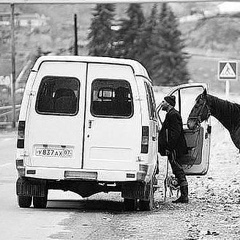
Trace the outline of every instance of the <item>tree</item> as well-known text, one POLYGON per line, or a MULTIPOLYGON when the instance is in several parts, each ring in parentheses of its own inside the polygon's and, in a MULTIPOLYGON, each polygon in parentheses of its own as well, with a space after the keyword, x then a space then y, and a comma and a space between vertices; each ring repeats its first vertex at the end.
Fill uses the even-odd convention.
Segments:
POLYGON ((118 32, 117 41, 118 43, 116 49, 116 55, 120 57, 135 59, 139 58, 138 57, 139 38, 140 30, 145 20, 142 10, 141 4, 133 3, 129 5, 127 12, 128 19, 122 19, 120 29, 118 32))
POLYGON ((154 4, 152 8, 151 13, 149 17, 145 22, 142 27, 139 39, 140 39, 138 49, 139 53, 138 56, 139 56, 138 60, 145 66, 151 76, 151 61, 152 57, 154 54, 152 46, 153 44, 153 37, 156 28, 158 24, 157 13, 157 4, 154 4))
POLYGON ((89 55, 100 56, 111 56, 112 54, 114 38, 114 31, 112 30, 112 26, 114 18, 115 6, 114 4, 97 4, 95 8, 95 12, 93 14, 93 18, 91 23, 89 35, 88 36, 89 42, 88 46, 89 50, 89 55))
POLYGON ((151 76, 154 81, 154 85, 175 85, 188 82, 189 78, 189 74, 187 68, 187 62, 188 56, 183 50, 185 46, 184 44, 184 40, 181 39, 181 33, 178 29, 178 23, 174 14, 167 4, 163 2, 159 18, 159 23, 155 30, 153 42, 151 51, 155 53, 152 57, 152 74, 151 76))

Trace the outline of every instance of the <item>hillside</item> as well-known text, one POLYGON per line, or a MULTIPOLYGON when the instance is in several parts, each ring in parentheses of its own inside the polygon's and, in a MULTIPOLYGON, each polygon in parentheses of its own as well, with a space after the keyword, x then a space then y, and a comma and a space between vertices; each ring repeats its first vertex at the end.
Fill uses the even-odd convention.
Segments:
MULTIPOLYGON (((15 6, 15 11, 24 14, 37 13, 40 15, 44 15, 49 18, 47 26, 32 28, 28 27, 22 28, 16 28, 16 45, 17 75, 30 57, 40 48, 43 52, 61 55, 69 55, 73 53, 74 33, 73 28, 74 18, 74 14, 77 14, 78 26, 79 55, 88 55, 86 47, 88 31, 91 21, 93 9, 96 4, 55 5, 44 5, 38 4, 30 5, 24 4, 15 6)), ((224 92, 224 83, 217 81, 217 68, 219 60, 232 59, 238 59, 240 48, 239 40, 240 38, 240 28, 239 30, 240 18, 238 15, 217 15, 212 17, 184 23, 180 23, 179 27, 182 32, 186 45, 186 51, 190 54, 189 65, 189 70, 193 81, 202 82, 208 82, 210 85, 210 89, 219 89, 224 92)), ((207 10, 209 11, 214 9, 217 4, 211 3, 172 3, 171 6, 176 16, 180 18, 190 14, 198 14, 207 10)), ((3 39, 0 42, 0 58, 10 58, 10 36, 9 27, 0 26, 0 37, 3 39)), ((128 4, 116 4, 116 20, 125 17, 128 4)), ((143 9, 145 16, 149 15, 153 4, 142 4, 143 9)), ((10 12, 9 6, 0 4, 0 12, 10 12)), ((239 91, 238 84, 233 83, 233 91, 239 91)))
POLYGON ((239 23, 240 25, 240 15, 235 15, 231 16, 225 15, 217 15, 210 18, 204 18, 200 20, 195 23, 187 23, 180 26, 186 40, 187 47, 198 48, 204 50, 212 51, 214 52, 225 53, 234 57, 239 56, 240 48, 239 42, 240 34, 239 23))
MULTIPOLYGON (((66 54, 63 50, 68 50, 73 44, 73 32, 74 14, 77 14, 78 26, 78 37, 80 45, 86 45, 88 31, 91 21, 93 10, 96 4, 80 4, 66 5, 68 4, 61 5, 51 4, 47 5, 37 4, 29 5, 31 4, 19 4, 15 6, 15 13, 26 14, 37 13, 40 15, 44 15, 49 18, 48 25, 47 27, 43 27, 36 29, 17 29, 17 33, 19 36, 17 40, 18 48, 20 51, 24 51, 40 47, 44 49, 44 51, 51 51, 57 54, 62 53, 66 54)), ((193 8, 197 11, 202 8, 206 9, 210 8, 213 4, 191 4, 193 3, 186 4, 172 3, 171 6, 177 16, 180 17, 189 14, 193 8)), ((115 19, 118 20, 126 17, 126 10, 129 4, 116 4, 116 15, 115 19)), ((146 4, 141 4, 146 18, 150 13, 153 3, 146 4)), ((0 13, 8 11, 10 14, 10 7, 7 5, 0 5, 0 13)), ((80 54, 86 54, 86 51, 80 51, 80 54)), ((158 6, 159 10, 161 6, 159 2, 158 6)))

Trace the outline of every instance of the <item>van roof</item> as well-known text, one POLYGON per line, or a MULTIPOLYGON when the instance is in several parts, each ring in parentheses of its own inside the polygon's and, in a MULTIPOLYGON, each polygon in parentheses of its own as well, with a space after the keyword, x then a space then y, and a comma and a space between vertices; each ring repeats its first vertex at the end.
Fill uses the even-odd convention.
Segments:
POLYGON ((106 57, 86 56, 43 56, 38 58, 32 70, 37 72, 39 68, 43 61, 66 61, 79 62, 98 63, 108 63, 113 64, 128 65, 132 67, 136 76, 140 75, 145 77, 149 79, 150 81, 147 71, 138 61, 129 59, 125 59, 106 57))

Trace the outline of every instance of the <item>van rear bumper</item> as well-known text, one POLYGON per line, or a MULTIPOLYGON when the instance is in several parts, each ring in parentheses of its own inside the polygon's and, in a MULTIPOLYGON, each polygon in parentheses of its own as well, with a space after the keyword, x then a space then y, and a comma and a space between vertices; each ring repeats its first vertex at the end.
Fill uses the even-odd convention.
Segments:
POLYGON ((89 181, 89 180, 105 182, 115 182, 144 181, 148 171, 138 171, 126 170, 122 171, 110 170, 98 170, 76 169, 47 168, 37 167, 31 167, 25 166, 27 167, 21 167, 21 169, 18 169, 19 175, 22 177, 34 178, 48 180, 85 180, 89 181))

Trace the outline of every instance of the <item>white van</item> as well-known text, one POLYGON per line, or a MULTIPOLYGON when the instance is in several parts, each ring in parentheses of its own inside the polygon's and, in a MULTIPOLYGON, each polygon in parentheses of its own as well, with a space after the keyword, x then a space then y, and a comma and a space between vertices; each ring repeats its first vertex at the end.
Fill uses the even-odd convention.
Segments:
POLYGON ((140 210, 150 210, 153 206, 153 196, 156 179, 155 175, 158 171, 158 124, 152 84, 144 67, 136 61, 120 59, 97 57, 65 56, 49 56, 38 58, 29 76, 23 99, 19 118, 16 165, 19 176, 17 183, 18 206, 25 208, 30 207, 32 202, 35 208, 45 208, 47 204, 48 189, 57 189, 74 192, 84 197, 100 192, 119 191, 124 199, 125 210, 135 210, 138 202, 140 210))

